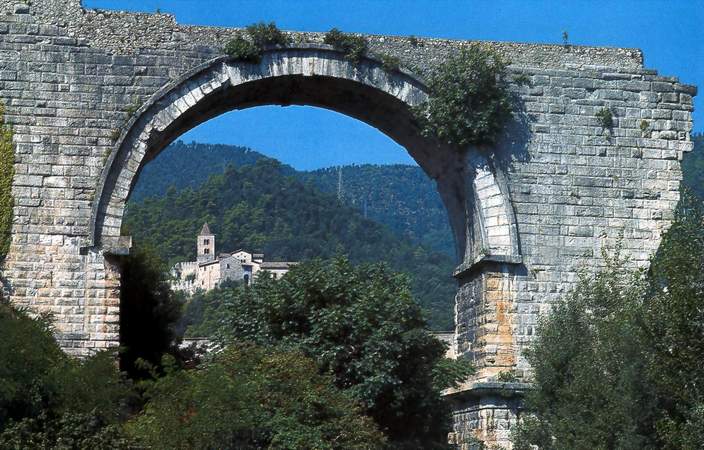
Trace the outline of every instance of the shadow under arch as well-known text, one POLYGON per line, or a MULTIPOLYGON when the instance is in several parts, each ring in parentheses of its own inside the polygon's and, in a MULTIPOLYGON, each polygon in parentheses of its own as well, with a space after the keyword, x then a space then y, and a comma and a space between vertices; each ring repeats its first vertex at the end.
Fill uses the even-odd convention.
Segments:
POLYGON ((438 191, 447 210, 456 245, 458 260, 465 263, 471 258, 466 254, 474 248, 477 208, 473 185, 476 175, 467 156, 422 136, 411 109, 428 98, 428 90, 421 79, 404 70, 386 72, 378 60, 366 57, 357 63, 348 62, 342 54, 329 46, 302 44, 296 47, 267 49, 259 64, 244 63, 225 57, 216 58, 197 67, 163 87, 146 102, 127 123, 107 160, 97 187, 91 213, 89 243, 85 246, 101 250, 107 254, 126 254, 130 247, 119 234, 127 200, 142 167, 175 139, 195 126, 228 111, 266 105, 301 105, 325 108, 353 117, 377 129, 405 148, 428 176, 436 181, 438 191))

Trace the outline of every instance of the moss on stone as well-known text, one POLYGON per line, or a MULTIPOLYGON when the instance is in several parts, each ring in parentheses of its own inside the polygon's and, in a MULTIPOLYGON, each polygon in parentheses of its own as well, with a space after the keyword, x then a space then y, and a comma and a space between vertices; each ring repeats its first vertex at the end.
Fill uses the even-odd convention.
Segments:
POLYGON ((12 133, 11 127, 5 124, 4 118, 5 114, 4 105, 0 104, 0 260, 4 260, 9 250, 11 239, 11 234, 13 211, 12 185, 14 174, 14 153, 12 133))

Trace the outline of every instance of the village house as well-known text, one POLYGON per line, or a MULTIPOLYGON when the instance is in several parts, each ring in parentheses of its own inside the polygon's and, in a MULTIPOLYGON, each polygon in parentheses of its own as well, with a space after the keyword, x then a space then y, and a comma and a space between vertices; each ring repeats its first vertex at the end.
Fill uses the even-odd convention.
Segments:
POLYGON ((224 253, 216 254, 215 236, 211 231, 206 222, 196 238, 197 260, 178 263, 171 270, 171 288, 175 291, 181 291, 192 294, 199 290, 206 292, 215 288, 225 281, 240 281, 247 285, 254 283, 258 275, 263 272, 267 272, 275 279, 279 279, 285 275, 296 262, 270 262, 264 261, 264 254, 254 253, 239 249, 231 253, 224 253))

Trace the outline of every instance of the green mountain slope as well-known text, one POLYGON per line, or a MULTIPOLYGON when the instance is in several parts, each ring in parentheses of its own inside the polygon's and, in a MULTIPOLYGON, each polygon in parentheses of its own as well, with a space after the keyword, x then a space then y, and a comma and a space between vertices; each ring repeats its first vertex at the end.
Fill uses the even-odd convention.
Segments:
POLYGON ((435 185, 419 167, 404 165, 357 165, 338 168, 329 168, 299 173, 300 177, 325 192, 334 193, 340 191, 342 197, 347 204, 360 210, 365 216, 388 226, 398 235, 409 238, 434 250, 454 255, 454 246, 446 212, 435 185))
MULTIPOLYGON (((398 236, 412 239, 430 249, 454 256, 454 247, 446 213, 435 187, 435 183, 427 177, 419 167, 403 165, 360 165, 342 167, 342 198, 345 204, 358 209, 366 217, 389 226, 398 236)), ((149 164, 145 167, 131 196, 131 201, 141 201, 150 196, 163 196, 172 185, 178 190, 201 185, 212 174, 220 173, 229 164, 237 166, 251 165, 260 160, 269 158, 257 152, 244 147, 192 143, 188 145, 178 140, 162 152, 154 164, 149 164)), ((283 164, 280 169, 288 175, 296 176, 304 182, 312 184, 321 191, 338 195, 338 168, 330 168, 307 172, 299 172, 283 164)))
POLYGON ((158 163, 145 165, 141 173, 138 181, 130 196, 130 201, 141 201, 148 197, 164 195, 171 186, 179 190, 189 187, 197 187, 206 181, 210 175, 220 173, 230 164, 237 166, 252 165, 265 156, 248 148, 228 145, 191 143, 187 144, 182 141, 175 141, 157 156, 158 163))
POLYGON ((448 329, 452 327, 455 284, 450 275, 454 267, 453 259, 442 253, 430 251, 422 246, 397 236, 388 227, 364 218, 360 211, 339 202, 335 195, 323 193, 291 175, 291 169, 271 159, 261 158, 255 164, 237 168, 229 165, 221 174, 212 176, 198 188, 171 189, 162 197, 148 198, 142 202, 130 201, 125 220, 125 232, 133 236, 137 244, 150 241, 160 254, 171 262, 189 260, 195 257, 195 236, 206 220, 215 234, 218 251, 230 251, 241 247, 265 253, 268 260, 301 260, 316 257, 328 258, 340 254, 347 254, 353 262, 387 261, 393 269, 409 273, 415 296, 427 311, 431 327, 435 329, 448 329))

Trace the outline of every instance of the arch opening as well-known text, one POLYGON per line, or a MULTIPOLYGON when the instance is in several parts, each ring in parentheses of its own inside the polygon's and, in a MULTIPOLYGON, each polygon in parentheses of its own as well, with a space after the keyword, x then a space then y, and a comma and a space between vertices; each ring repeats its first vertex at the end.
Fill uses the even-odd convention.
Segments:
MULTIPOLYGON (((482 158, 478 166, 470 158, 423 136, 414 118, 412 109, 427 99, 427 89, 419 79, 404 71, 386 72, 378 61, 367 59, 352 65, 339 53, 327 47, 269 50, 258 65, 243 64, 224 57, 211 60, 164 87, 145 103, 127 125, 109 158, 97 189, 91 216, 89 246, 108 253, 126 254, 130 243, 120 232, 126 202, 142 167, 179 136, 206 121, 229 111, 267 105, 303 105, 328 109, 357 119, 377 129, 404 148, 430 178, 434 180, 447 211, 456 246, 457 260, 465 264, 474 260, 477 253, 487 248, 504 252, 502 245, 492 245, 483 220, 489 211, 493 224, 496 214, 509 216, 509 208, 497 209, 495 196, 506 205, 506 193, 499 188, 492 170, 482 158), (476 180, 484 182, 488 196, 477 197, 476 180)), ((504 226, 511 219, 499 219, 499 225, 504 226)), ((506 230, 499 230, 502 242, 506 230)))
POLYGON ((428 176, 435 180, 448 211, 458 254, 464 254, 465 227, 466 219, 462 200, 463 184, 463 161, 451 150, 423 137, 414 120, 411 108, 427 99, 425 87, 418 79, 405 72, 386 73, 378 62, 369 59, 353 66, 337 52, 327 49, 278 50, 266 53, 260 64, 255 66, 239 63, 226 58, 218 58, 203 65, 163 88, 144 105, 130 121, 109 158, 98 188, 92 210, 90 245, 111 252, 124 253, 125 242, 119 233, 125 203, 143 165, 179 136, 207 120, 229 111, 265 105, 305 105, 329 109, 357 119, 377 129, 406 149, 428 176))

